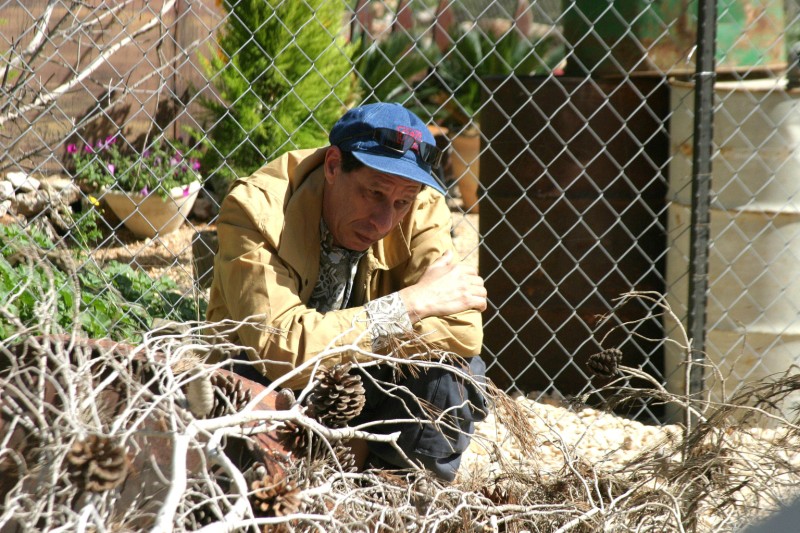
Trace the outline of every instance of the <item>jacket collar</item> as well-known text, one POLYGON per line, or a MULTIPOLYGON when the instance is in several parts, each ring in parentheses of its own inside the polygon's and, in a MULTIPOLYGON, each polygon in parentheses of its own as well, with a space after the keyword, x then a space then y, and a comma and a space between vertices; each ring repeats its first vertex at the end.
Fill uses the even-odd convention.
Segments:
POLYGON ((303 283, 303 291, 314 289, 306 286, 315 283, 318 276, 320 255, 320 241, 319 222, 321 215, 324 180, 323 167, 319 166, 308 175, 289 198, 285 208, 283 231, 278 249, 278 255, 301 276, 303 283))

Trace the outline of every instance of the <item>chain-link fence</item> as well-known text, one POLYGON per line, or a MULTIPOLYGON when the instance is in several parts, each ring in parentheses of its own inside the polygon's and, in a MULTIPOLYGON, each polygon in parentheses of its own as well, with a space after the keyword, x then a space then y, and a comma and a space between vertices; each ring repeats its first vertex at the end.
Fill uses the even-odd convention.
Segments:
MULTIPOLYGON (((675 392, 686 388, 685 349, 677 324, 689 316, 692 251, 708 244, 705 358, 719 369, 704 373, 704 388, 720 396, 738 383, 788 369, 795 361, 800 332, 800 285, 794 271, 800 251, 800 188, 796 173, 799 72, 790 67, 798 6, 791 0, 729 0, 717 1, 713 134, 704 145, 711 157, 709 224, 692 227, 698 153, 695 118, 695 66, 698 61, 697 2, 510 0, 240 1, 178 0, 94 2, 6 0, 0 10, 3 62, 0 66, 0 121, 3 224, 3 301, 15 303, 4 311, 27 319, 36 315, 35 294, 20 251, 32 243, 71 266, 74 275, 48 272, 69 302, 79 301, 81 325, 92 335, 130 338, 157 318, 185 320, 203 318, 217 206, 232 176, 246 174, 287 149, 325 144, 327 132, 344 107, 375 100, 401 101, 427 120, 448 157, 440 176, 449 189, 457 245, 466 258, 477 263, 489 289, 490 308, 485 314, 485 351, 492 379, 505 390, 569 396, 592 390, 586 359, 603 348, 621 347, 625 365, 640 368, 675 392), (619 297, 631 290, 665 295, 676 317, 664 315, 651 299, 619 297), (122 192, 150 193, 154 188, 167 202, 153 208, 126 200, 122 192), (183 224, 175 231, 148 216, 181 206, 183 210, 166 216, 183 224), (81 295, 68 292, 76 275, 81 295)), ((655 420, 665 413, 646 403, 629 407, 632 415, 655 420)), ((64 304, 64 325, 69 323, 71 304, 64 304)))

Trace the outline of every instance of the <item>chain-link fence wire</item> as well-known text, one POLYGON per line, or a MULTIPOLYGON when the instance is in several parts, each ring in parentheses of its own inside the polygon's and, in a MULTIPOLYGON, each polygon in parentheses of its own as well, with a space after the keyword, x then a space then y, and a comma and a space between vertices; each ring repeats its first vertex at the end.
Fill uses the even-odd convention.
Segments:
MULTIPOLYGON (((178 0, 100 2, 7 0, 1 4, 0 29, 5 50, 1 67, 0 134, 4 148, 2 202, 6 215, 42 232, 36 245, 71 257, 67 270, 78 278, 83 302, 78 319, 91 334, 128 335, 157 318, 202 318, 209 276, 206 264, 214 249, 214 219, 227 183, 288 149, 325 145, 327 131, 345 106, 376 100, 402 101, 429 122, 448 158, 439 176, 448 187, 456 241, 463 255, 478 263, 491 297, 485 317, 485 351, 492 379, 505 390, 568 396, 588 392, 597 381, 586 369, 586 358, 604 348, 621 348, 627 366, 639 367, 676 392, 684 388, 684 353, 665 340, 676 336, 676 326, 640 301, 619 307, 617 297, 631 290, 663 293, 681 318, 688 312, 688 288, 697 2, 494 1, 178 0), (177 191, 169 207, 196 196, 190 178, 198 175, 203 185, 190 212, 174 215, 185 225, 171 233, 154 222, 112 208, 114 191, 125 188, 124 176, 138 174, 135 191, 146 193, 168 174, 177 191)), ((718 0, 707 334, 707 358, 720 372, 707 371, 706 389, 717 398, 743 381, 786 369, 796 357, 800 287, 793 272, 800 244, 795 156, 797 115, 794 69, 786 71, 787 51, 796 40, 798 8, 795 1, 718 0)), ((34 314, 36 307, 22 298, 36 269, 21 251, 31 239, 4 227, 4 300, 16 302, 7 312, 34 314)), ((628 414, 654 420, 665 414, 657 405, 629 405, 628 414)))

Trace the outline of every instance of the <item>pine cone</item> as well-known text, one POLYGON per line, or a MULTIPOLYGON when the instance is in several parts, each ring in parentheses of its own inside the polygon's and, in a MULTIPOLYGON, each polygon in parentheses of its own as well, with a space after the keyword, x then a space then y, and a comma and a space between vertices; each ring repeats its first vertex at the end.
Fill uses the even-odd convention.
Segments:
POLYGON ((356 472, 357 468, 355 462, 355 456, 349 446, 341 442, 338 442, 333 445, 333 448, 338 464, 343 472, 356 472))
POLYGON ((188 507, 188 511, 184 518, 184 528, 189 531, 194 531, 215 522, 222 520, 219 510, 209 503, 209 496, 203 492, 201 486, 190 486, 185 495, 185 503, 188 507))
POLYGON ((66 456, 68 474, 81 488, 93 492, 102 492, 114 489, 124 481, 128 475, 129 461, 123 447, 113 443, 111 439, 105 437, 92 435, 84 441, 76 441, 72 446, 66 456))
POLYGON ((301 504, 300 491, 282 474, 265 474, 264 476, 250 483, 251 492, 249 498, 256 517, 284 517, 298 512, 301 504))
POLYGON ((326 455, 327 449, 321 438, 305 427, 292 421, 285 421, 283 425, 279 428, 276 431, 279 442, 287 449, 291 451, 293 456, 300 459, 307 459, 311 461, 319 460, 326 455))
POLYGON ((276 435, 279 442, 287 449, 297 454, 301 454, 301 452, 307 449, 311 441, 310 431, 290 420, 286 420, 280 427, 276 429, 276 435))
POLYGON ((351 364, 338 364, 323 372, 319 382, 309 395, 308 402, 310 415, 318 420, 322 424, 332 428, 338 428, 346 426, 349 421, 360 414, 366 401, 364 388, 359 375, 350 374, 351 364))
POLYGON ((279 391, 276 396, 275 403, 275 410, 282 411, 288 410, 292 408, 296 402, 296 400, 293 390, 284 388, 279 391))
POLYGON ((251 391, 245 388, 242 381, 234 376, 220 373, 216 373, 211 377, 211 381, 214 388, 214 404, 207 418, 214 418, 236 413, 242 410, 251 400, 251 391))
POLYGON ((198 502, 196 507, 193 507, 189 513, 187 513, 184 519, 184 529, 188 531, 195 531, 220 520, 210 506, 200 502, 198 502))
POLYGON ((616 348, 610 348, 590 356, 587 362, 588 368, 594 373, 602 377, 613 377, 618 370, 618 367, 622 360, 622 351, 616 348))
POLYGON ((517 503, 517 498, 512 498, 507 489, 496 483, 491 489, 489 485, 483 486, 480 491, 481 495, 488 499, 496 506, 500 506, 517 503))

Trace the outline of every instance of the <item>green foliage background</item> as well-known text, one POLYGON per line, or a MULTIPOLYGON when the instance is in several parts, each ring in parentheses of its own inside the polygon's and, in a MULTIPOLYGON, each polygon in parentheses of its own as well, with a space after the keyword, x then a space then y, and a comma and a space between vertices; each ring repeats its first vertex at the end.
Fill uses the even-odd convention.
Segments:
POLYGON ((146 272, 135 270, 126 264, 113 261, 101 267, 92 262, 73 258, 74 266, 81 266, 72 275, 64 265, 48 257, 69 257, 70 251, 55 246, 51 240, 36 230, 0 224, 0 339, 7 339, 17 331, 18 327, 9 317, 16 317, 25 326, 35 329, 42 324, 41 315, 55 311, 54 324, 64 332, 70 332, 75 324, 90 338, 109 338, 120 341, 139 342, 142 332, 151 328, 153 319, 157 317, 180 321, 198 320, 204 317, 206 303, 201 300, 197 302, 181 293, 175 281, 165 275, 152 280, 146 272))
POLYGON ((268 161, 288 150, 327 145, 327 133, 344 111, 344 104, 352 97, 354 86, 351 58, 353 46, 345 43, 339 36, 342 30, 344 6, 340 0, 224 0, 224 6, 229 14, 218 38, 219 48, 204 60, 208 75, 222 100, 206 99, 202 102, 210 112, 206 154, 203 160, 203 169, 214 176, 217 190, 234 177, 248 175, 268 161))
POLYGON ((438 121, 456 133, 469 126, 471 121, 480 113, 483 102, 481 78, 495 76, 543 74, 549 72, 562 60, 564 52, 563 47, 555 38, 544 39, 535 44, 515 31, 509 31, 497 37, 476 29, 455 28, 450 34, 450 39, 453 44, 444 54, 433 70, 433 75, 428 77, 417 87, 417 91, 434 96, 427 99, 432 102, 432 113, 438 121))
MULTIPOLYGON (((375 40, 365 32, 361 33, 357 41, 359 47, 356 57, 355 67, 359 76, 361 104, 381 102, 397 102, 412 108, 416 105, 416 99, 425 97, 413 88, 415 82, 424 78, 430 68, 440 60, 441 54, 435 45, 424 40, 417 39, 413 34, 403 31, 397 31, 380 40, 375 40)), ((428 117, 420 116, 424 120, 428 117)))

